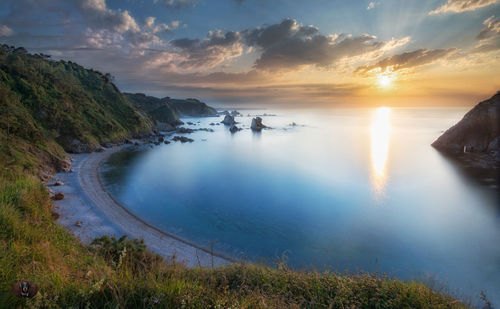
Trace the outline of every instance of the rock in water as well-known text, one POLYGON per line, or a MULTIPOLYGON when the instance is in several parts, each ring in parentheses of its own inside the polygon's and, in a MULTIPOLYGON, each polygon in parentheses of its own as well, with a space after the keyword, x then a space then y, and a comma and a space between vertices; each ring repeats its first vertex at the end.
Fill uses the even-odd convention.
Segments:
POLYGON ((194 130, 189 128, 181 127, 180 126, 177 130, 178 133, 189 134, 194 132, 194 130))
POLYGON ((257 118, 253 118, 251 124, 251 129, 254 131, 261 131, 262 129, 268 127, 262 124, 262 118, 260 117, 255 117, 257 118))
POLYGON ((181 143, 192 142, 195 140, 188 138, 184 136, 174 136, 172 139, 172 141, 176 141, 174 142, 180 141, 181 143))
POLYGON ((229 115, 227 115, 223 118, 225 119, 220 123, 223 123, 225 125, 231 126, 235 124, 236 123, 233 116, 229 115))
POLYGON ((56 169, 58 171, 69 172, 71 169, 72 165, 70 160, 66 159, 62 159, 57 162, 56 169))
POLYGON ((471 110, 455 125, 449 129, 434 142, 432 146, 439 150, 451 153, 457 153, 470 152, 475 153, 490 154, 498 159, 500 152, 500 90, 491 98, 478 104, 471 110))
POLYGON ((61 200, 65 198, 65 195, 63 193, 59 192, 54 195, 54 200, 61 200))
POLYGON ((238 130, 242 130, 241 129, 237 127, 237 126, 233 124, 230 128, 231 129, 229 129, 231 133, 234 133, 240 131, 238 130))

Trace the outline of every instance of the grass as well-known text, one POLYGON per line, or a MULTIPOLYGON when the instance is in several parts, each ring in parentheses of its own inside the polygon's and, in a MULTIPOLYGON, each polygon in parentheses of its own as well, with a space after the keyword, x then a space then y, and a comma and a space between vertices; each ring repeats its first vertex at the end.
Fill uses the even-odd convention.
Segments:
POLYGON ((273 267, 251 264, 237 264, 216 268, 188 268, 174 261, 164 261, 160 257, 149 252, 142 242, 125 238, 117 239, 106 237, 96 239, 91 246, 82 245, 52 220, 52 203, 44 186, 35 177, 22 175, 12 178, 1 178, 0 187, 0 308, 22 307, 101 308, 287 308, 462 308, 468 307, 453 298, 433 290, 418 282, 405 282, 371 274, 338 274, 333 272, 295 271, 282 264, 273 267), (40 292, 36 297, 28 300, 15 298, 11 292, 12 284, 19 280, 32 280, 40 286, 40 292))

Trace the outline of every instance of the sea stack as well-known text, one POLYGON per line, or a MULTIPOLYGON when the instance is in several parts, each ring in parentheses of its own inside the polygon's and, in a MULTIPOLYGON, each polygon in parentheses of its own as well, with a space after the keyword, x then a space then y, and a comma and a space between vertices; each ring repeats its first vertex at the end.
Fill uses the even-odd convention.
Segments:
POLYGON ((255 117, 257 118, 253 118, 251 124, 251 129, 254 131, 260 131, 264 128, 267 128, 267 126, 263 125, 262 122, 262 118, 260 117, 255 117))
POLYGON ((230 131, 231 133, 235 133, 241 130, 241 129, 237 127, 237 126, 233 124, 232 126, 231 124, 230 131))
POLYGON ((225 115, 224 120, 220 122, 223 123, 225 125, 231 126, 235 124, 236 123, 233 116, 229 115, 225 115))

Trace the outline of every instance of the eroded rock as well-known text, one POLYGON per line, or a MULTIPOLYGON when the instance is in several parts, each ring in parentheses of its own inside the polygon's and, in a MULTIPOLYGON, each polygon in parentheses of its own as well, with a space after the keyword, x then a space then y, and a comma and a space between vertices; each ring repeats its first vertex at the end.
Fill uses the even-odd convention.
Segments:
POLYGON ((224 119, 220 122, 223 123, 225 125, 231 126, 235 124, 236 123, 233 116, 229 115, 225 115, 224 119))
POLYGON ((231 133, 235 133, 241 130, 241 129, 237 127, 237 126, 233 124, 230 128, 231 129, 229 129, 231 133))
POLYGON ((265 128, 268 128, 262 122, 262 118, 260 117, 255 117, 257 118, 253 118, 251 124, 251 129, 254 131, 260 131, 265 128))
POLYGON ((53 198, 55 199, 53 200, 61 200, 65 198, 65 195, 63 193, 59 192, 55 194, 53 198))

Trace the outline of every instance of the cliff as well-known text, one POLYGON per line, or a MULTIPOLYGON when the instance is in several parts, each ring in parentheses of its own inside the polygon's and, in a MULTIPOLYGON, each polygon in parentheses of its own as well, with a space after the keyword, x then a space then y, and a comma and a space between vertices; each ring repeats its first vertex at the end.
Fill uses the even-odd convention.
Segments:
POLYGON ((478 104, 471 110, 455 125, 449 129, 434 142, 432 146, 440 150, 452 153, 468 152, 482 154, 489 154, 495 157, 499 157, 500 145, 500 91, 492 97, 478 104))
POLYGON ((500 185, 500 92, 497 92, 493 97, 478 104, 473 108, 456 124, 440 136, 432 145, 459 166, 461 170, 474 179, 494 190, 498 189, 500 185))

